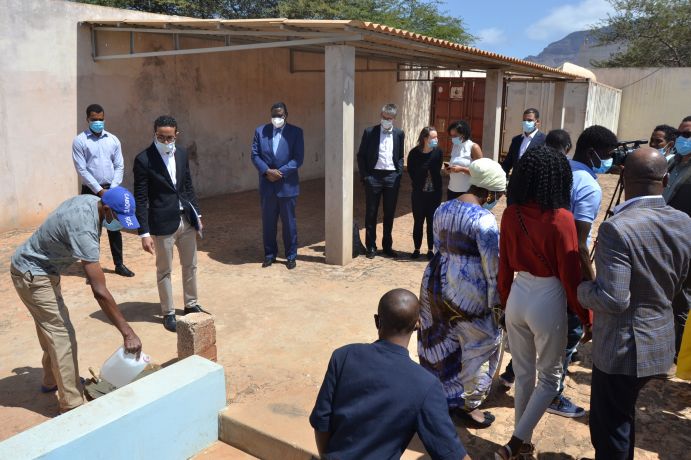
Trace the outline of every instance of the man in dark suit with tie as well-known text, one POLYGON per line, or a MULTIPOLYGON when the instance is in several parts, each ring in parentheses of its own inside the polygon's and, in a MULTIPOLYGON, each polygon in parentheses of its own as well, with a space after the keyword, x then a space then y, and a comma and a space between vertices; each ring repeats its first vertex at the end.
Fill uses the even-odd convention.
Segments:
POLYGON ((545 134, 539 131, 540 123, 540 118, 539 111, 534 108, 528 108, 523 112, 522 133, 514 137, 511 142, 507 155, 501 164, 503 169, 508 175, 513 167, 515 167, 520 159, 527 150, 527 149, 545 144, 546 138, 545 134))
POLYGON ((359 173, 361 182, 365 185, 366 195, 366 214, 365 218, 366 236, 366 257, 372 259, 376 254, 376 230, 379 204, 383 196, 383 228, 382 245, 384 253, 392 258, 398 256, 392 247, 392 234, 393 222, 404 162, 404 131, 393 126, 397 113, 397 106, 393 104, 387 104, 382 108, 380 124, 365 129, 357 155, 359 173))
POLYGON ((176 332, 176 321, 171 280, 173 253, 173 246, 177 246, 182 270, 185 314, 204 311, 197 303, 197 289, 196 270, 197 266, 196 245, 196 236, 202 232, 201 216, 190 173, 188 155, 184 149, 175 144, 178 133, 176 120, 169 116, 160 116, 154 122, 154 141, 147 149, 137 155, 134 165, 134 191, 137 217, 140 223, 139 233, 144 250, 156 256, 157 282, 163 317, 164 328, 172 332, 176 332))
POLYGON ((288 270, 296 268, 297 244, 297 229, 295 211, 297 197, 299 193, 299 181, 298 170, 302 165, 304 157, 304 141, 302 128, 285 123, 289 112, 284 102, 277 102, 271 108, 271 123, 259 126, 255 131, 252 147, 251 159, 259 174, 259 189, 261 201, 263 230, 264 260, 262 267, 270 267, 275 261, 279 251, 276 239, 278 218, 281 217, 283 239, 288 270))
POLYGON ((627 157, 623 174, 626 201, 614 208, 614 215, 599 227, 595 261, 597 274, 595 281, 584 281, 578 288, 579 301, 593 310, 595 318, 593 332, 590 432, 597 460, 630 460, 634 459, 635 421, 635 405, 640 390, 652 376, 667 374, 673 364, 675 345, 672 299, 685 287, 690 287, 691 245, 687 242, 691 231, 691 217, 665 204, 662 192, 668 180, 666 159, 654 149, 644 146, 627 157))

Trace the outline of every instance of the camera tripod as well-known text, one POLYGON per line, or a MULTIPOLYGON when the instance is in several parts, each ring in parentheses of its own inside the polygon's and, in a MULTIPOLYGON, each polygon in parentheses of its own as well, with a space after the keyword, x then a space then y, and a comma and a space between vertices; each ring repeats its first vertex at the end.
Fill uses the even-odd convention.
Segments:
MULTIPOLYGON (((614 208, 620 204, 622 195, 624 190, 622 176, 623 171, 620 170, 618 180, 603 219, 603 222, 607 220, 610 217, 614 215, 614 208)), ((594 260, 595 250, 597 246, 597 238, 593 245, 593 247, 590 253, 590 258, 591 264, 594 260)))

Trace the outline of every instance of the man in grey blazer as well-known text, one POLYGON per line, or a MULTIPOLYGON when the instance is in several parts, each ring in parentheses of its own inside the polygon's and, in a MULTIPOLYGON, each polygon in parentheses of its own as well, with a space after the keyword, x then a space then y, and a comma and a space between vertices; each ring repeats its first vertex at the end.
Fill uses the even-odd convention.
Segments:
POLYGON ((688 243, 688 236, 691 232, 691 217, 665 204, 662 191, 668 180, 666 159, 653 149, 644 146, 627 157, 623 174, 626 201, 615 208, 613 217, 600 225, 595 261, 597 272, 596 280, 583 282, 578 289, 579 301, 594 311, 590 426, 591 439, 596 452, 596 460, 630 460, 634 458, 635 406, 639 391, 652 376, 668 373, 673 364, 675 344, 672 298, 690 284, 691 247, 688 243))

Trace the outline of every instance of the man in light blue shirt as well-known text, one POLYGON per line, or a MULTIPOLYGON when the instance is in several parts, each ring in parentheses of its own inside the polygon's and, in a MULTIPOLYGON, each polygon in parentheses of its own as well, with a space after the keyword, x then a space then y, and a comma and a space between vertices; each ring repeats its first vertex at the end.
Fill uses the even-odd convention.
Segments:
MULTIPOLYGON (((82 183, 81 193, 95 195, 101 197, 106 190, 118 186, 122 183, 124 171, 124 162, 120 142, 116 136, 104 129, 104 108, 97 104, 90 104, 86 110, 88 128, 76 136, 73 142, 72 153, 73 161, 82 183)), ((131 277, 135 275, 123 263, 122 237, 120 231, 107 231, 116 273, 122 276, 131 277)))

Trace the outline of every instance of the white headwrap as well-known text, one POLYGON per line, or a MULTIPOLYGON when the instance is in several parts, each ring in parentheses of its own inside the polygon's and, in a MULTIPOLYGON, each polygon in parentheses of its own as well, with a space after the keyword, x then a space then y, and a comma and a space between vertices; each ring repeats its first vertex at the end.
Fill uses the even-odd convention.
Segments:
POLYGON ((469 167, 471 179, 470 180, 470 184, 480 188, 495 192, 506 191, 506 174, 500 164, 488 158, 482 158, 472 162, 469 167))

